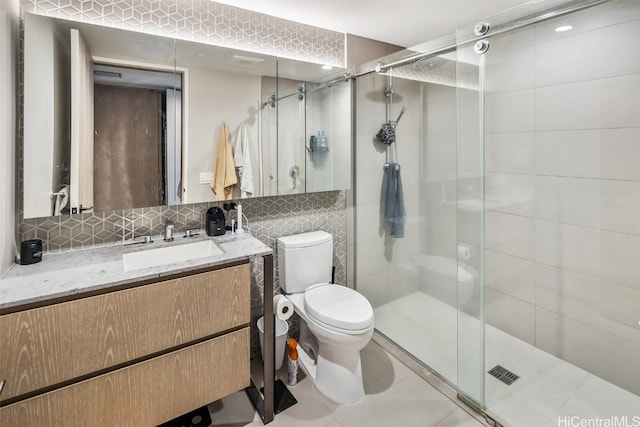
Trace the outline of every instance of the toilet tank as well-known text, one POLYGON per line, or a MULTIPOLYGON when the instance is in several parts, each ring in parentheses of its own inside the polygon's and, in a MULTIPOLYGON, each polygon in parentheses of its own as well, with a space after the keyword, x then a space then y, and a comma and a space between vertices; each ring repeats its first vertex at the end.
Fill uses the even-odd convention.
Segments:
POLYGON ((281 289, 287 294, 304 292, 308 286, 320 283, 326 283, 331 281, 333 257, 333 239, 332 235, 323 231, 312 232, 277 238, 279 284, 281 289))

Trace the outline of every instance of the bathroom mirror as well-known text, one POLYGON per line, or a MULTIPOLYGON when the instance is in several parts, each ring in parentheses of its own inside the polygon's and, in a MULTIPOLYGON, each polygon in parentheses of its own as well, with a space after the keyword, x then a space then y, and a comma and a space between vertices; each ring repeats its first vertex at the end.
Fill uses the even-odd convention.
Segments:
POLYGON ((227 123, 233 145, 242 138, 251 172, 251 191, 240 191, 240 182, 235 186, 233 199, 343 189, 350 186, 350 88, 343 69, 323 69, 321 65, 215 46, 30 14, 25 14, 23 196, 24 218, 212 201, 217 199, 209 185, 221 123, 227 123))

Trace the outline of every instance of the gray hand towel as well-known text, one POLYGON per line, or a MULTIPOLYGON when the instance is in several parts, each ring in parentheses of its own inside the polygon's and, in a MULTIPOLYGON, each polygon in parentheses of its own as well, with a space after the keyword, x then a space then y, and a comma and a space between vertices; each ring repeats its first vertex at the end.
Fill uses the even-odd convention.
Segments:
POLYGON ((390 235, 399 238, 404 237, 404 228, 406 215, 404 205, 402 183, 400 175, 400 166, 396 163, 388 163, 385 169, 386 188, 385 189, 385 220, 390 224, 390 235))

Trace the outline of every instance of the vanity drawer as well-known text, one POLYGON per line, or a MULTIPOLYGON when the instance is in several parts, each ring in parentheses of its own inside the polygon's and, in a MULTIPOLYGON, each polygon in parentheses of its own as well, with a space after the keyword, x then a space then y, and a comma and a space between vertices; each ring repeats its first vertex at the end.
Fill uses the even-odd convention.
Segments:
POLYGON ((249 386, 249 327, 234 332, 66 387, 0 408, 0 425, 8 427, 27 426, 50 427, 59 426, 111 426, 126 427, 155 426, 249 386))
POLYGON ((0 379, 6 379, 5 387, 0 393, 0 402, 10 398, 132 361, 187 343, 223 332, 249 323, 250 305, 249 263, 151 284, 11 314, 0 317, 0 379))

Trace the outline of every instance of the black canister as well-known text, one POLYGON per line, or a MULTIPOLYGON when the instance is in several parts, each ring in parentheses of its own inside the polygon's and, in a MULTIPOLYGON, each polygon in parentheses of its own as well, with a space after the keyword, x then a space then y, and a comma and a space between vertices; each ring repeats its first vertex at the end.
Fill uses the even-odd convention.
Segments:
POLYGON ((223 211, 218 207, 212 207, 207 210, 206 215, 206 234, 209 236, 217 236, 226 234, 225 223, 225 216, 223 211))
POLYGON ((20 265, 26 265, 33 264, 41 261, 43 252, 42 249, 42 240, 38 239, 33 239, 31 240, 22 241, 20 247, 20 265))

